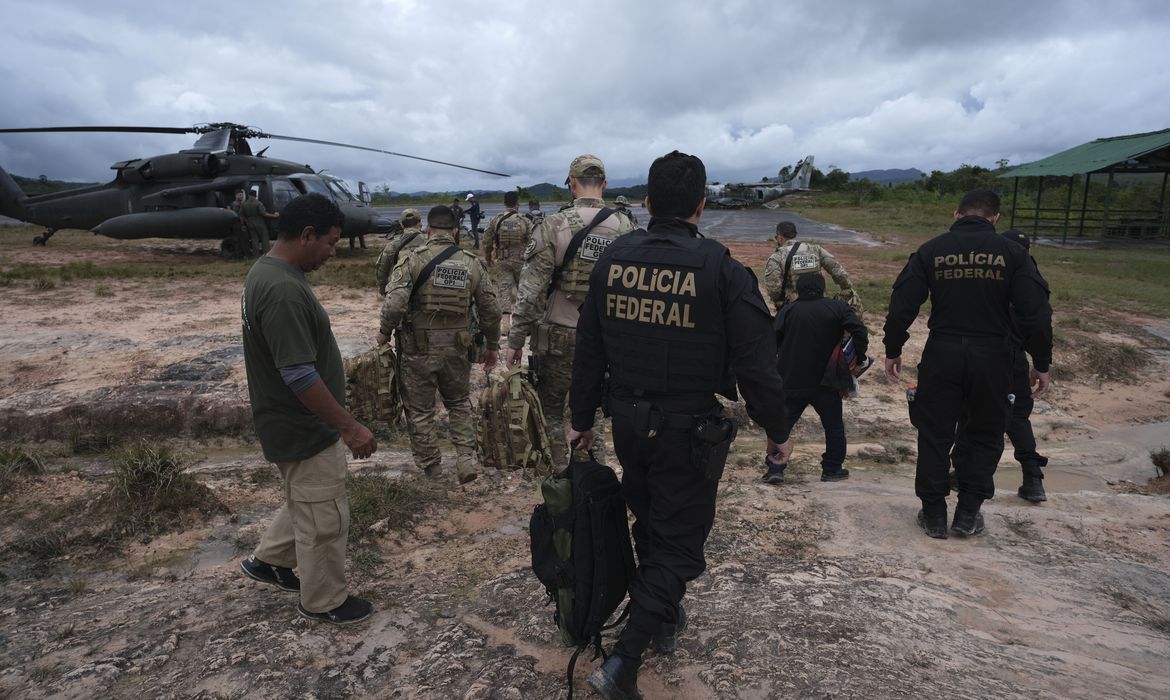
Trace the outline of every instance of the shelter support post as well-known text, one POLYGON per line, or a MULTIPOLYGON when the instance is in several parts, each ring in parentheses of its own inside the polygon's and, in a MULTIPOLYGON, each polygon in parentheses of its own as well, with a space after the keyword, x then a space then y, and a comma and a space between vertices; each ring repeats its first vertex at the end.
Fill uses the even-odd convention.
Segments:
POLYGON ((1063 229, 1062 234, 1062 245, 1066 244, 1070 222, 1070 216, 1075 176, 1070 176, 1069 179, 1065 207, 1065 212, 1063 229))
POLYGON ((1111 170, 1109 174, 1104 202, 1101 229, 1100 233, 1102 238, 1106 236, 1109 220, 1112 192, 1115 179, 1115 173, 1111 170))
POLYGON ((1085 173, 1085 181, 1083 189, 1080 218, 1077 234, 1078 238, 1083 237, 1089 187, 1092 173, 1085 173))
POLYGON ((1040 176, 1038 180, 1038 184, 1036 200, 1034 212, 1033 231, 1033 238, 1037 235, 1039 227, 1040 212, 1044 187, 1044 176, 1040 176))

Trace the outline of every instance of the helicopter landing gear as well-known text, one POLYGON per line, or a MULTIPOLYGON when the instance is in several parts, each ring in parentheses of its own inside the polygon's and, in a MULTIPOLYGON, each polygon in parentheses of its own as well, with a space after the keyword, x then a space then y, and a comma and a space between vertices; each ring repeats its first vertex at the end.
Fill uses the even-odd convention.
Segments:
POLYGON ((48 240, 58 229, 51 228, 46 230, 41 234, 33 238, 33 243, 36 246, 45 246, 48 240))

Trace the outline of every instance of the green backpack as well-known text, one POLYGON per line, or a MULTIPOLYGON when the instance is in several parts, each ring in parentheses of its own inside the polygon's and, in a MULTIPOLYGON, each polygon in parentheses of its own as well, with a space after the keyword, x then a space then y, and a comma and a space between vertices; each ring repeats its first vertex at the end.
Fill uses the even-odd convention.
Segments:
POLYGON ((345 391, 347 408, 359 422, 366 424, 378 421, 394 424, 402 414, 403 410, 398 374, 398 362, 393 348, 387 343, 344 361, 344 368, 346 379, 345 391))
POLYGON ((528 371, 520 366, 503 372, 498 381, 489 376, 487 385, 480 394, 479 405, 478 440, 484 467, 505 470, 530 470, 538 477, 551 473, 551 458, 541 401, 528 378, 528 371))

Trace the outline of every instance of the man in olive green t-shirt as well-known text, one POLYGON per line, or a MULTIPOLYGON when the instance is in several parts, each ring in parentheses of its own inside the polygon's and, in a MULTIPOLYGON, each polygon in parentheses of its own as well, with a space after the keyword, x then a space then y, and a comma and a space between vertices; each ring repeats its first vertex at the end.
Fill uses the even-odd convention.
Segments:
POLYGON ((344 373, 340 353, 327 315, 304 276, 334 256, 344 217, 335 203, 324 195, 310 194, 295 198, 282 210, 280 235, 272 250, 253 265, 246 278, 241 303, 245 364, 254 423, 266 459, 276 463, 284 479, 286 502, 277 513, 253 554, 240 565, 244 573, 254 579, 301 595, 298 611, 304 617, 340 624, 355 623, 371 615, 370 603, 347 594, 344 567, 349 515, 346 487, 346 446, 357 459, 371 455, 377 447, 373 434, 344 408, 344 373))

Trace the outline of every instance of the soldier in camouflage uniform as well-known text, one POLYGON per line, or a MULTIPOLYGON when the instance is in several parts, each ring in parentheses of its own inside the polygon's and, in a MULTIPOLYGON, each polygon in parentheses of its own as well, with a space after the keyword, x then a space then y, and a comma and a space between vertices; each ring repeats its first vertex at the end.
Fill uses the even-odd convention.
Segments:
POLYGON ((406 208, 403 212, 399 220, 402 230, 388 241, 384 249, 379 256, 375 266, 376 281, 379 295, 383 296, 392 271, 397 264, 401 251, 405 248, 416 246, 423 242, 422 233, 420 229, 421 217, 417 209, 413 208, 406 208))
POLYGON ((530 210, 522 215, 531 222, 534 231, 535 227, 542 223, 545 217, 540 205, 539 201, 535 199, 531 199, 528 204, 529 209, 530 210))
POLYGON ((532 227, 528 219, 518 214, 518 195, 516 191, 505 192, 504 199, 505 211, 492 218, 485 231, 483 243, 486 265, 491 269, 504 313, 511 313, 524 261, 523 254, 531 235, 532 227))
POLYGON ((615 205, 618 210, 629 218, 633 226, 639 226, 639 222, 637 218, 629 208, 629 201, 627 197, 623 195, 619 195, 615 200, 615 205))
POLYGON ((823 270, 829 274, 842 291, 834 297, 845 302, 860 316, 863 310, 861 299, 854 289, 844 267, 822 247, 813 243, 801 242, 793 256, 793 249, 797 232, 793 222, 783 221, 776 226, 776 250, 767 261, 764 273, 764 284, 771 302, 778 308, 786 301, 796 301, 796 279, 802 274, 823 270), (786 288, 782 290, 785 263, 791 258, 786 288))
POLYGON ((596 261, 612 240, 634 228, 628 218, 616 211, 600 222, 587 234, 572 259, 565 261, 564 257, 572 237, 591 223, 605 205, 602 199, 606 185, 603 162, 594 155, 582 155, 572 161, 566 181, 575 198, 571 206, 547 218, 533 233, 524 253, 525 260, 508 338, 507 365, 512 368, 520 363, 525 339, 531 336, 530 351, 536 362, 537 390, 542 401, 554 463, 563 466, 567 461, 564 421, 564 407, 571 380, 578 310, 588 290, 589 276, 596 261), (554 269, 562 265, 560 276, 554 282, 554 269))
POLYGON ((472 410, 469 396, 470 350, 473 346, 469 326, 470 306, 474 304, 487 345, 481 360, 489 373, 498 360, 500 310, 486 269, 478 256, 458 248, 453 240, 456 220, 450 208, 440 205, 429 210, 426 243, 406 249, 392 272, 381 311, 378 344, 387 343, 392 332, 397 329, 403 396, 413 454, 417 465, 431 478, 441 475, 441 454, 435 431, 435 393, 437 389, 449 414, 449 432, 457 452, 456 472, 460 484, 475 479, 478 471, 472 410), (440 255, 448 255, 435 266, 414 292, 416 281, 431 261, 440 255))

